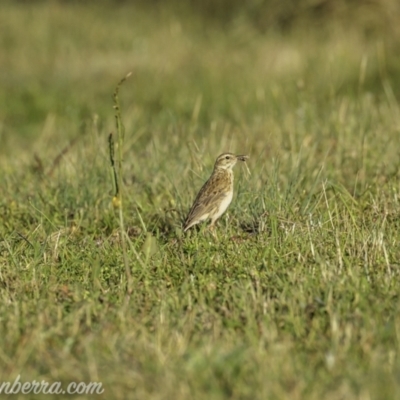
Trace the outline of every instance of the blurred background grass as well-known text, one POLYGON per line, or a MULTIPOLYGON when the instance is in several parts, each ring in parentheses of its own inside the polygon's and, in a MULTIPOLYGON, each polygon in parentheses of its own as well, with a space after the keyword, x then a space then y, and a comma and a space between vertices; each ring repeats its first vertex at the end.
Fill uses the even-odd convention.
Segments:
POLYGON ((279 103, 296 108, 305 97, 321 103, 337 94, 355 95, 362 91, 385 97, 385 87, 397 97, 399 85, 400 53, 399 3, 394 0, 369 1, 250 1, 245 3, 221 0, 180 2, 103 1, 83 5, 75 1, 25 2, 2 2, 1 22, 2 26, 0 65, 1 71, 0 117, 3 125, 3 136, 37 136, 39 127, 49 114, 54 114, 62 120, 85 119, 96 113, 104 119, 110 114, 107 101, 116 78, 131 70, 135 73, 125 100, 139 118, 148 121, 155 112, 167 120, 180 119, 191 120, 196 102, 200 101, 198 122, 206 128, 216 117, 236 122, 257 117, 257 113, 279 108, 279 103))

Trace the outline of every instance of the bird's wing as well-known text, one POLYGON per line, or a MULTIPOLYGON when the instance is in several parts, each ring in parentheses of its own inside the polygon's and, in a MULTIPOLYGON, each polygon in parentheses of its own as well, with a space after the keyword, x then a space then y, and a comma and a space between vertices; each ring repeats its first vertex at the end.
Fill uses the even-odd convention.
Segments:
POLYGON ((190 211, 186 219, 184 226, 185 230, 189 228, 199 222, 208 218, 209 214, 219 205, 223 198, 227 195, 225 191, 221 188, 216 188, 212 191, 204 190, 208 187, 207 182, 200 191, 196 198, 190 211))

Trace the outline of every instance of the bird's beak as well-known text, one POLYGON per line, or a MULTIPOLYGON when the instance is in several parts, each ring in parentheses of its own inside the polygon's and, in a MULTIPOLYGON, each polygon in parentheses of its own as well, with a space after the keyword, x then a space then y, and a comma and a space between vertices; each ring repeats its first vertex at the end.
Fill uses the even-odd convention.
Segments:
POLYGON ((249 159, 249 156, 243 155, 239 155, 238 154, 237 159, 244 162, 248 159, 249 159))

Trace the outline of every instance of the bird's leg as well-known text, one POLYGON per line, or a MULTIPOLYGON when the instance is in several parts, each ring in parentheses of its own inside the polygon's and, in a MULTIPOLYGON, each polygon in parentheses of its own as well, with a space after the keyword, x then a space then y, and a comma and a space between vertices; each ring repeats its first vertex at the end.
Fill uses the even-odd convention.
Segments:
POLYGON ((215 225, 216 221, 211 221, 211 222, 209 226, 209 230, 212 235, 212 236, 216 237, 215 225))

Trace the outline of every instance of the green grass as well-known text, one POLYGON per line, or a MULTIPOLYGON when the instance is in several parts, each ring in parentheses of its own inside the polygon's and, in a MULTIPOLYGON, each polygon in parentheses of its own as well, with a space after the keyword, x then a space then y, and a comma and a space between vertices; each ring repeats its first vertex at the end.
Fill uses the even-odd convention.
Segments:
POLYGON ((299 27, 288 32, 258 30, 244 17, 220 25, 184 10, 103 4, 96 7, 47 2, 34 4, 4 3, 0 13, 0 25, 5 28, 0 40, 0 275, 0 382, 13 381, 19 373, 22 381, 103 382, 104 398, 171 399, 396 399, 400 396, 399 318, 400 224, 400 138, 398 37, 377 32, 368 37, 333 20, 323 29, 299 27), (210 173, 216 156, 226 150, 250 155, 249 172, 242 165, 235 167, 235 198, 212 238, 204 226, 182 234, 182 222, 196 193, 210 173), (126 249, 133 292, 127 294, 127 280, 117 211, 112 208, 113 195, 107 140, 115 125, 112 95, 117 82, 131 70, 133 74, 120 89, 121 112, 125 130, 122 191, 126 249))

